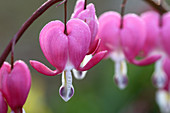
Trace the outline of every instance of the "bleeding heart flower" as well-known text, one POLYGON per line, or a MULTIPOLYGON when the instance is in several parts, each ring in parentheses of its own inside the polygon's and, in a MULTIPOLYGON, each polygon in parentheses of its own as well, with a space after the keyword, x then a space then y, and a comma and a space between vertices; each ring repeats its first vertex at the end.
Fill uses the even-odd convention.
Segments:
POLYGON ((155 85, 159 88, 164 87, 166 80, 166 78, 164 70, 162 69, 163 59, 169 55, 170 48, 169 45, 170 40, 169 39, 169 35, 168 33, 170 25, 169 18, 170 20, 170 13, 167 13, 161 16, 160 15, 158 12, 153 11, 149 11, 144 13, 141 15, 141 18, 145 21, 146 25, 146 32, 147 30, 146 41, 143 50, 144 56, 149 56, 160 55, 161 57, 162 58, 158 60, 155 65, 155 70, 153 76, 153 81, 155 85))
POLYGON ((134 14, 128 14, 123 17, 123 28, 119 27, 121 26, 121 15, 116 12, 107 12, 100 16, 99 21, 99 31, 97 37, 97 38, 101 38, 101 45, 98 50, 107 50, 108 52, 107 57, 110 57, 114 62, 115 60, 115 80, 119 87, 119 88, 123 89, 126 87, 127 83, 127 68, 125 58, 131 63, 138 65, 147 65, 152 63, 158 59, 160 57, 156 56, 150 56, 145 58, 141 60, 136 60, 136 57, 139 55, 143 48, 146 37, 145 38, 146 33, 145 28, 145 24, 143 20, 138 16, 134 14))
POLYGON ((107 51, 104 51, 96 53, 84 67, 80 67, 81 63, 83 60, 89 48, 91 39, 90 30, 87 24, 81 20, 79 19, 72 19, 68 21, 67 26, 67 36, 64 32, 65 27, 63 23, 59 21, 53 21, 49 23, 44 27, 40 33, 40 37, 39 39, 41 48, 47 60, 57 69, 53 71, 51 70, 43 64, 37 61, 30 61, 31 65, 35 69, 39 72, 48 76, 53 76, 62 73, 62 85, 60 88, 60 96, 66 101, 67 101, 72 97, 74 93, 74 89, 72 85, 72 80, 71 69, 75 69, 79 71, 84 71, 88 70, 98 63, 105 56, 106 52, 107 51))
MULTIPOLYGON (((82 20, 87 23, 90 29, 91 35, 91 39, 89 49, 87 55, 81 64, 81 66, 87 65, 85 64, 92 58, 92 54, 94 54, 97 50, 100 44, 100 39, 96 40, 95 39, 96 36, 98 31, 98 20, 95 12, 95 8, 94 4, 90 3, 91 4, 88 4, 86 8, 84 8, 85 2, 85 0, 77 0, 77 2, 73 13, 71 17, 72 18, 77 18, 82 20)), ((85 76, 87 72, 88 71, 78 71, 74 69, 73 70, 73 71, 75 78, 79 79, 83 79, 85 76)))
POLYGON ((166 81, 164 87, 159 89, 158 90, 156 94, 156 100, 159 106, 162 113, 169 113, 170 111, 170 69, 169 71, 170 65, 170 59, 168 58, 167 58, 163 60, 163 70, 165 71, 166 81))
POLYGON ((22 61, 19 60, 14 63, 14 66, 12 70, 10 64, 9 64, 5 62, 2 67, 0 71, 3 77, 2 88, 2 92, 8 104, 11 108, 13 112, 17 113, 19 110, 22 113, 22 108, 25 103, 26 100, 31 86, 31 77, 29 69, 26 64, 22 61))

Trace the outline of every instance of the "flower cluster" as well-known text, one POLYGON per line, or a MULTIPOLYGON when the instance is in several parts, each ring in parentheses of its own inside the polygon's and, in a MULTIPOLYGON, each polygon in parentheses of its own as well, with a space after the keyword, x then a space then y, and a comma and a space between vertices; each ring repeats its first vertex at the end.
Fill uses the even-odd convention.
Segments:
MULTIPOLYGON (((69 21, 64 24, 58 20, 52 21, 45 25, 41 31, 39 37, 40 46, 44 55, 50 64, 56 68, 54 71, 50 69, 39 61, 30 60, 30 63, 33 68, 44 75, 51 76, 62 74, 62 84, 59 90, 60 95, 64 101, 68 101, 74 94, 74 88, 72 84, 72 75, 78 79, 82 79, 86 76, 87 71, 100 62, 104 58, 111 58, 115 63, 115 71, 114 80, 120 89, 124 89, 127 85, 128 81, 127 72, 127 61, 132 64, 139 66, 149 65, 155 62, 155 69, 153 73, 153 83, 158 89, 156 98, 162 112, 170 112, 170 73, 169 69, 170 65, 170 48, 169 44, 170 40, 169 38, 170 34, 169 30, 170 26, 170 14, 169 12, 162 15, 154 11, 145 12, 139 16, 135 14, 127 14, 123 16, 116 12, 112 11, 106 12, 97 18, 94 4, 90 3, 86 7, 85 0, 77 0, 77 2, 73 13, 69 21)), ((31 86, 31 77, 30 72, 27 66, 24 62, 19 60, 15 62, 12 66, 5 61, 0 69, 0 113, 7 113, 8 104, 12 110, 12 113, 20 113, 25 112, 23 108, 31 86)))
POLYGON ((114 78, 116 83, 120 89, 124 89, 126 86, 128 81, 127 76, 127 72, 126 59, 129 63, 141 66, 148 65, 155 62, 155 70, 153 74, 153 83, 158 89, 157 97, 157 101, 161 108, 163 112, 170 112, 169 88, 169 68, 170 64, 168 58, 170 54, 170 48, 169 44, 170 40, 169 38, 170 34, 169 35, 170 21, 170 12, 161 15, 157 12, 153 11, 144 12, 140 17, 135 14, 128 14, 122 17, 116 12, 109 11, 103 14, 99 18, 99 31, 96 38, 101 39, 101 45, 98 50, 107 50, 108 52, 105 58, 111 58, 115 63, 115 74, 114 78), (135 60, 138 56, 141 60, 135 60))
POLYGON ((30 72, 27 66, 24 62, 19 60, 14 63, 13 69, 11 69, 11 65, 6 62, 5 61, 0 70, 0 109, 0 113, 7 113, 8 108, 7 105, 8 104, 12 110, 12 112, 10 113, 25 113, 24 108, 23 110, 23 105, 24 105, 28 95, 31 85, 31 77, 30 72))
POLYGON ((71 18, 65 26, 61 21, 53 21, 49 23, 41 30, 39 39, 41 48, 47 60, 57 69, 53 71, 43 64, 37 61, 31 60, 30 62, 33 68, 34 68, 39 72, 48 76, 53 76, 62 73, 62 84, 59 91, 62 98, 67 101, 73 96, 74 92, 74 88, 72 84, 72 73, 78 79, 83 79, 90 68, 91 68, 104 58, 111 58, 115 63, 115 74, 114 79, 116 83, 120 89, 124 89, 127 85, 128 81, 126 60, 130 63, 140 66, 148 65, 156 62, 155 66, 155 70, 153 76, 153 81, 155 85, 159 88, 164 87, 166 80, 166 75, 162 67, 162 61, 170 54, 168 44, 168 37, 167 32, 168 26, 169 13, 165 14, 161 17, 157 12, 152 11, 143 13, 139 16, 135 14, 128 14, 122 17, 119 13, 111 11, 103 14, 97 19, 95 12, 95 8, 93 3, 89 4, 84 8, 85 2, 84 0, 78 0, 71 18), (66 28, 67 33, 63 32, 66 28), (140 57, 140 60, 136 59, 140 57))

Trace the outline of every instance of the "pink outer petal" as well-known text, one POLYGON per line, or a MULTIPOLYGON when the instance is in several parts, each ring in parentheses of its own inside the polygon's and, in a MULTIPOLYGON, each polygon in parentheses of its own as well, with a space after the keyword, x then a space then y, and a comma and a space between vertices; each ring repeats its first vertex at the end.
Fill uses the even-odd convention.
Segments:
POLYGON ((108 50, 108 52, 114 51, 115 50, 119 48, 120 46, 120 22, 121 18, 119 13, 115 12, 110 12, 112 11, 108 12, 107 12, 103 14, 99 17, 99 28, 98 32, 97 39, 101 39, 101 44, 99 48, 99 50, 108 50))
POLYGON ((159 45, 157 45, 161 42, 159 41, 161 37, 160 36, 160 26, 159 28, 160 20, 160 14, 159 16, 158 12, 153 11, 149 11, 144 13, 141 16, 141 17, 144 21, 146 26, 146 40, 143 48, 144 54, 145 56, 149 54, 152 51, 159 47, 159 45))
POLYGON ((83 67, 80 67, 76 69, 79 71, 85 71, 90 69, 101 61, 105 56, 107 52, 108 51, 102 51, 97 53, 91 58, 93 59, 89 59, 91 60, 83 67))
POLYGON ((76 3, 74 11, 72 15, 71 14, 71 18, 77 18, 78 14, 82 11, 84 10, 84 0, 77 0, 77 3, 76 3))
POLYGON ((148 57, 147 57, 141 60, 138 60, 134 59, 130 61, 129 62, 139 66, 143 66, 148 65, 153 63, 162 57, 160 56, 162 55, 156 55, 148 57))
POLYGON ((7 103, 5 101, 1 91, 0 92, 0 113, 7 113, 8 109, 7 103))
POLYGON ((97 51, 100 45, 101 41, 101 39, 97 39, 97 40, 93 42, 93 44, 89 50, 87 54, 87 55, 91 54, 95 54, 97 51))
POLYGON ((3 80, 6 75, 7 77, 9 72, 10 74, 11 68, 11 67, 9 63, 8 62, 4 62, 1 68, 0 69, 0 92, 2 89, 2 85, 4 81, 5 80, 3 80))
POLYGON ((87 5, 87 8, 81 12, 80 13, 77 17, 78 18, 86 22, 88 25, 90 29, 91 33, 91 44, 89 45, 92 45, 94 40, 95 40, 95 38, 97 34, 99 25, 98 26, 98 21, 95 13, 95 9, 94 4, 90 3, 92 4, 87 5))
POLYGON ((62 22, 58 21, 52 21, 45 26, 40 33, 40 37, 39 39, 41 48, 45 56, 50 63, 60 71, 64 69, 67 61, 68 59, 68 39, 66 35, 64 33, 64 24, 62 22))
POLYGON ((30 59, 30 63, 33 68, 39 72, 45 75, 50 76, 54 76, 61 73, 62 71, 55 70, 53 71, 47 67, 43 64, 37 61, 31 60, 30 59))
POLYGON ((144 22, 141 18, 134 14, 129 14, 125 16, 123 22, 123 27, 121 31, 121 42, 123 50, 127 59, 134 59, 139 53, 141 51, 145 41, 146 37, 145 26, 144 22))
POLYGON ((161 42, 162 40, 162 45, 165 51, 170 58, 170 44, 169 46, 170 42, 170 12, 169 12, 163 15, 163 17, 162 22, 163 20, 163 25, 161 31, 162 35, 161 40, 162 38, 161 42))
POLYGON ((3 86, 3 93, 7 101, 7 102, 13 111, 14 110, 19 108, 23 108, 22 107, 24 104, 28 95, 31 85, 31 77, 30 72, 27 66, 24 62, 19 60, 14 63, 14 67, 11 72, 11 74, 10 72, 6 78, 5 76, 5 80, 3 86))
POLYGON ((163 68, 165 72, 168 79, 166 82, 164 89, 168 91, 170 90, 170 59, 168 58, 167 57, 164 61, 163 66, 163 68))
POLYGON ((68 38, 69 42, 68 46, 69 50, 69 61, 73 64, 75 68, 79 67, 79 66, 83 60, 85 56, 88 51, 90 43, 91 38, 90 34, 90 30, 87 24, 81 20, 79 19, 70 19, 72 20, 68 21, 67 26, 68 38))

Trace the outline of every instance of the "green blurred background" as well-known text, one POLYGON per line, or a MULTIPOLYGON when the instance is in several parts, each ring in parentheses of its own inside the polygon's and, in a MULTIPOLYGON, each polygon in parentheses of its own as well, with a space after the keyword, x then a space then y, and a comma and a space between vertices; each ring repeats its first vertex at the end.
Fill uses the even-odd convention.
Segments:
MULTIPOLYGON (((32 85, 30 93, 26 103, 24 107, 27 113, 159 113, 159 109, 155 101, 155 97, 156 87, 155 89, 151 82, 151 77, 153 70, 153 65, 148 66, 144 67, 138 67, 128 63, 128 72, 129 82, 128 87, 124 90, 119 90, 113 81, 114 69, 114 63, 110 59, 104 60, 90 70, 89 70, 87 75, 84 80, 79 80, 73 79, 73 84, 75 89, 75 93, 71 100, 66 103, 60 97, 58 91, 61 84, 61 75, 50 77, 45 76, 37 72, 30 66, 29 61, 31 59, 35 59, 41 61, 48 66, 54 69, 48 62, 43 55, 39 45, 39 40, 38 36, 40 31, 44 25, 53 20, 59 20, 63 21, 63 5, 57 8, 55 4, 54 6, 47 10, 39 19, 35 21, 25 33, 22 38, 15 47, 15 60, 22 59, 27 63, 30 68, 32 75, 32 85)), ((0 55, 5 47, 23 23, 45 0, 1 0, 0 5, 0 55)), ((102 13, 107 11, 112 10, 120 12, 120 8, 121 0, 88 0, 89 4, 91 2, 95 4, 97 16, 101 15, 102 13)), ((128 0, 126 7, 126 13, 140 13, 151 9, 148 4, 147 4, 141 0, 128 0)), ((68 0, 68 18, 73 11, 76 0, 68 0)), ((7 60, 9 61, 9 57, 7 60)))

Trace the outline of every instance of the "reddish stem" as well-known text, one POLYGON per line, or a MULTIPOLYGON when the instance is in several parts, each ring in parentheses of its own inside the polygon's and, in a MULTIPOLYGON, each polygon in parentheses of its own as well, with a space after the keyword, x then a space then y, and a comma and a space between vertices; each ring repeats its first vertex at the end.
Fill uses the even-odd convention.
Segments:
POLYGON ((127 0, 123 0, 121 6, 121 23, 120 27, 122 30, 123 26, 123 18, 125 10, 125 7, 127 0))
POLYGON ((68 35, 67 32, 67 24, 66 26, 67 22, 67 0, 63 0, 65 1, 64 4, 64 20, 65 28, 64 32, 67 36, 68 35))
POLYGON ((27 21, 26 21, 15 35, 11 40, 3 52, 0 58, 0 67, 1 67, 4 61, 5 61, 11 50, 13 41, 15 40, 16 42, 13 44, 15 45, 23 34, 34 21, 40 16, 50 7, 56 3, 61 1, 63 0, 49 0, 47 1, 34 12, 31 17, 29 17, 27 21))
POLYGON ((170 10, 166 2, 165 1, 161 1, 161 4, 160 5, 155 2, 152 0, 143 0, 146 2, 150 5, 162 15, 163 14, 169 11, 170 10))
POLYGON ((87 0, 85 0, 84 6, 84 10, 85 8, 86 10, 87 0))
POLYGON ((11 57, 11 71, 13 69, 14 57, 14 48, 16 40, 14 39, 13 38, 12 44, 11 57))

